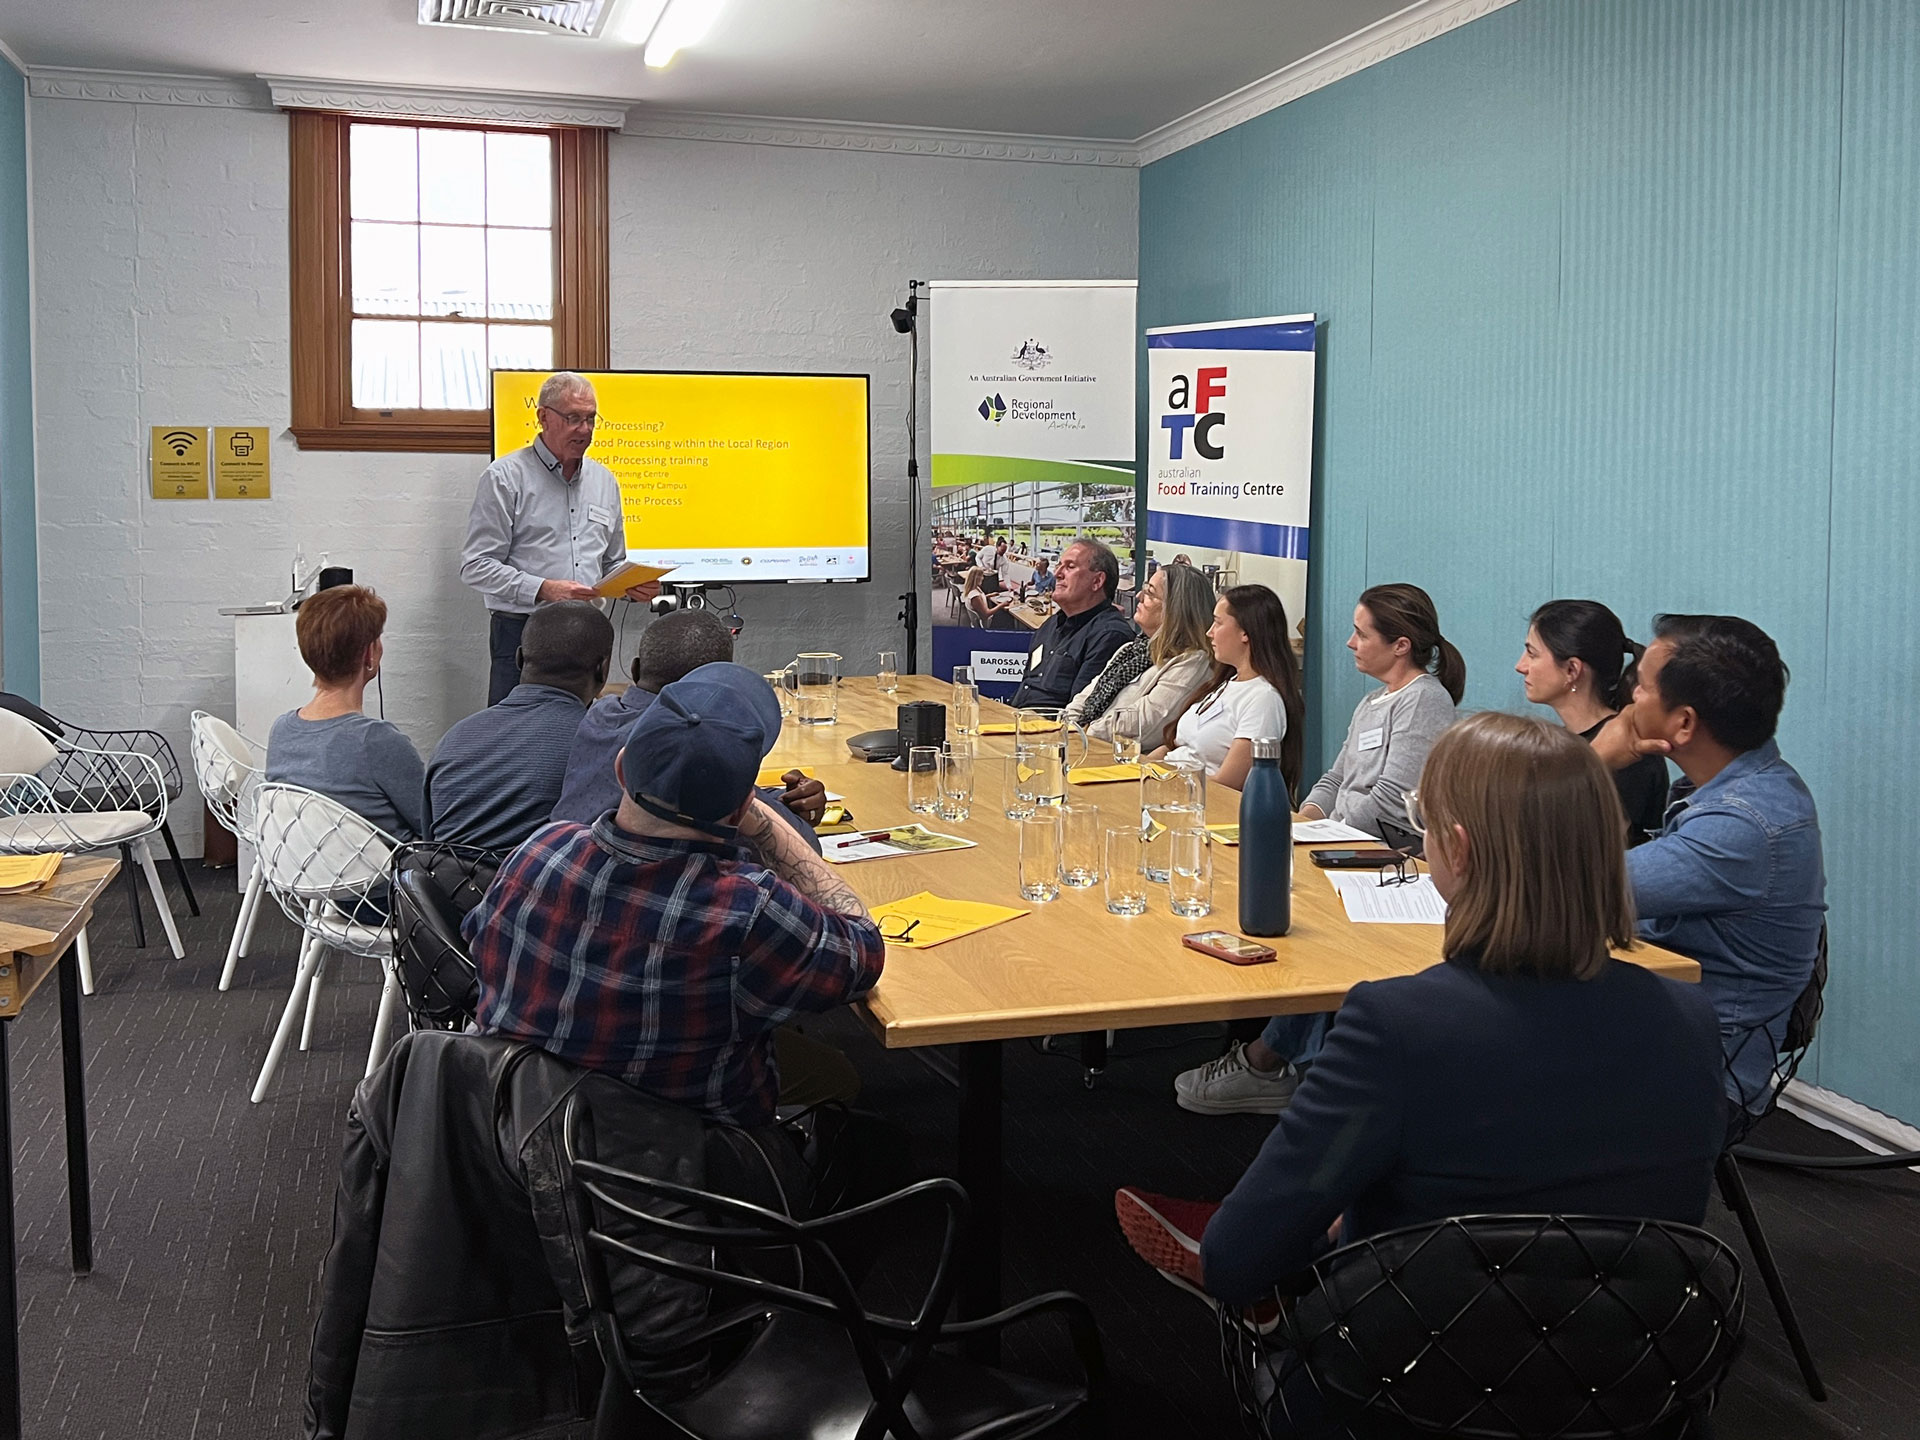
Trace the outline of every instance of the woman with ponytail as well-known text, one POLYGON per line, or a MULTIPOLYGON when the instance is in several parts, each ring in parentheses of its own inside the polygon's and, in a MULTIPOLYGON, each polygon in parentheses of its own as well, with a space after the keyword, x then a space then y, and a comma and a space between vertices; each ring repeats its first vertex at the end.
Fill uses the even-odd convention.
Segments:
MULTIPOLYGON (((1433 602, 1423 589, 1407 583, 1369 587, 1356 605, 1347 648, 1354 654, 1356 668, 1382 684, 1360 701, 1337 759, 1299 808, 1303 819, 1331 818, 1378 836, 1382 820, 1408 824, 1404 794, 1415 787, 1435 741, 1454 722, 1465 682, 1465 661, 1441 634, 1433 602)), ((1317 1056, 1329 1022, 1323 1013, 1274 1016, 1258 1039, 1235 1045, 1222 1057, 1176 1076, 1175 1093, 1180 1107, 1201 1114, 1250 1113, 1276 1114, 1287 1108, 1304 1072, 1317 1056)))
MULTIPOLYGON (((1590 742, 1612 716, 1632 700, 1637 663, 1645 648, 1627 637, 1617 615, 1604 605, 1590 600, 1554 600, 1535 610, 1516 671, 1522 676, 1527 700, 1552 707, 1565 727, 1590 742)), ((1650 754, 1612 773, 1627 821, 1627 845, 1636 846, 1661 829, 1670 783, 1665 760, 1650 754)))
POLYGON ((1355 608, 1352 633, 1347 642, 1358 670, 1382 684, 1359 702, 1337 759, 1310 792, 1300 811, 1305 818, 1330 818, 1378 835, 1382 819, 1405 825, 1404 793, 1414 787, 1434 741, 1457 717, 1456 707, 1465 689, 1466 665, 1458 650, 1441 635, 1434 604, 1425 591, 1411 584, 1384 584, 1366 589, 1355 608))

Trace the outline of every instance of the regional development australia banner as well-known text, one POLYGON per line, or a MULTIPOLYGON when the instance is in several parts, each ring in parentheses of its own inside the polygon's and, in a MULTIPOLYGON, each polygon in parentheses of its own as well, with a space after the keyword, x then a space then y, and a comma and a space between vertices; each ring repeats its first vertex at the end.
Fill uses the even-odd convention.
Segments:
POLYGON ((1265 584, 1281 597, 1297 654, 1304 649, 1304 637, 1315 379, 1315 316, 1303 315, 1150 329, 1148 333, 1148 551, 1155 566, 1182 560, 1213 572, 1218 590, 1234 584, 1265 584))
POLYGON ((973 665, 987 693, 1005 698, 1019 681, 1034 632, 1051 613, 1044 599, 1045 578, 1075 535, 1092 535, 1111 545, 1121 559, 1124 586, 1135 541, 1135 282, 934 282, 930 282, 931 536, 932 675, 945 681, 957 665, 973 665), (974 571, 986 599, 976 611, 962 604, 974 571), (977 562, 1003 538, 1007 549, 986 568, 977 562))

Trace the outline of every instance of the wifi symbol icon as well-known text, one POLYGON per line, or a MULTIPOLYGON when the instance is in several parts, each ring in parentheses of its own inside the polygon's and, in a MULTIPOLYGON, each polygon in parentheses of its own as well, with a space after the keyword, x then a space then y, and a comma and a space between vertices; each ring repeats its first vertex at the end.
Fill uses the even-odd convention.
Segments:
POLYGON ((196 443, 200 437, 192 432, 177 430, 168 432, 161 437, 162 444, 172 451, 176 458, 182 458, 196 443))

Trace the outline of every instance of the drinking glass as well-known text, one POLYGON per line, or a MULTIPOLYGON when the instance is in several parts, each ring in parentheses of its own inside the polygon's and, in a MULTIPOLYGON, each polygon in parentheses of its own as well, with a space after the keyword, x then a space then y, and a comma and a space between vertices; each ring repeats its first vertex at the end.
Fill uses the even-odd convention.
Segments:
POLYGON ((910 748, 908 756, 908 809, 914 813, 931 814, 937 810, 940 793, 939 764, 940 748, 935 746, 918 746, 910 748))
POLYGON ((1019 822, 1018 876, 1020 893, 1027 900, 1044 903, 1058 898, 1061 888, 1060 864, 1062 831, 1059 810, 1042 806, 1019 822))
POLYGON ((955 735, 972 735, 978 733, 979 719, 979 699, 978 690, 971 666, 955 666, 953 672, 952 693, 949 706, 949 728, 955 735))
POLYGON ((793 664, 796 718, 802 725, 831 725, 837 720, 837 697, 841 655, 829 652, 806 652, 797 656, 793 664))
POLYGON ((1060 808, 1062 831, 1061 883, 1067 887, 1077 889, 1090 888, 1101 881, 1102 816, 1098 806, 1087 804, 1069 804, 1060 808))
POLYGON ((788 669, 767 673, 763 677, 772 688, 779 702, 780 712, 783 718, 791 718, 793 713, 793 697, 789 682, 791 673, 788 669))
POLYGON ((1138 763, 1142 752, 1140 729, 1143 708, 1135 702, 1114 707, 1112 714, 1111 740, 1115 764, 1138 763))
POLYGON ((1175 915, 1185 918, 1197 918, 1210 914, 1212 887, 1211 850, 1205 828, 1185 827, 1169 831, 1167 839, 1170 865, 1169 892, 1170 907, 1175 915))
POLYGON ((1168 883, 1170 868, 1168 837, 1172 831, 1203 826, 1206 812, 1205 769, 1198 761, 1165 762, 1142 769, 1142 830, 1147 839, 1146 875, 1156 883, 1168 883))
POLYGON ((939 817, 952 821, 963 821, 969 817, 973 798, 975 762, 974 752, 970 744, 962 742, 950 745, 940 754, 938 763, 939 817))
POLYGON ((1145 847, 1143 832, 1137 827, 1123 827, 1105 830, 1105 865, 1106 907, 1109 913, 1124 916, 1138 916, 1148 910, 1147 880, 1144 869, 1145 847))
POLYGON ((897 652, 884 649, 877 654, 876 687, 880 694, 896 694, 898 687, 898 675, 897 652))
POLYGON ((1009 820, 1020 820, 1033 813, 1036 803, 1030 784, 1023 776, 1021 759, 1015 755, 1003 757, 1003 812, 1009 820))

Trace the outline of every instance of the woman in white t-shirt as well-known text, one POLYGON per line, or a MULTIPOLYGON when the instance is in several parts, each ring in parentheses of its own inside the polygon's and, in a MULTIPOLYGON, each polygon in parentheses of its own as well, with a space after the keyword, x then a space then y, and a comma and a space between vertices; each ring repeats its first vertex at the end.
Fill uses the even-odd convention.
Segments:
POLYGON ((1213 675, 1190 695, 1185 706, 1168 728, 1167 745, 1150 758, 1197 759, 1205 765, 1210 780, 1238 791, 1251 767, 1253 739, 1272 738, 1283 740, 1281 766, 1290 793, 1297 791, 1302 763, 1302 727, 1304 707, 1299 665, 1289 642, 1290 629, 1283 603, 1273 591, 1260 584, 1229 588, 1216 603, 1209 639, 1216 662, 1213 675))

